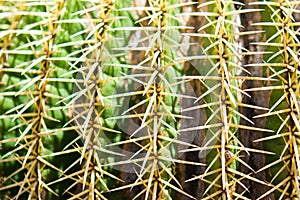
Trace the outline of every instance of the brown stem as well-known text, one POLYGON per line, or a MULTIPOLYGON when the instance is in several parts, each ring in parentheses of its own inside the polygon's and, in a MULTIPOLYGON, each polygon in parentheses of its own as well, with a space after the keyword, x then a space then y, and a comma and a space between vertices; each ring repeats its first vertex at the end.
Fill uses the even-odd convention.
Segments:
MULTIPOLYGON (((255 143, 253 141, 259 138, 263 138, 263 132, 250 130, 241 130, 241 140, 244 145, 249 148, 256 149, 263 149, 263 146, 261 142, 255 143)), ((245 96, 243 99, 243 103, 262 107, 269 107, 270 93, 265 91, 258 91, 256 92, 250 92, 251 98, 245 96)), ((250 191, 246 193, 246 197, 254 200, 258 198, 265 193, 270 189, 268 186, 257 183, 248 179, 249 180, 243 180, 242 182, 246 188, 250 191)), ((252 167, 255 171, 260 169, 265 166, 265 155, 258 153, 250 153, 250 155, 244 152, 241 152, 242 160, 252 167)), ((261 16, 259 12, 252 12, 241 15, 241 24, 245 27, 246 31, 251 31, 260 30, 263 28, 259 26, 252 26, 252 24, 261 21, 261 16)), ((251 52, 258 52, 265 50, 261 47, 251 43, 263 41, 264 39, 261 34, 255 34, 253 35, 245 35, 241 38, 242 40, 243 46, 251 52)), ((254 122, 256 127, 264 128, 266 124, 266 118, 253 119, 252 117, 263 113, 261 110, 250 108, 242 108, 241 110, 242 114, 249 118, 254 122)), ((244 57, 243 65, 249 64, 262 63, 264 57, 260 54, 255 54, 244 57)), ((253 77, 263 77, 263 68, 258 66, 252 67, 246 67, 253 77)), ((243 89, 250 88, 254 88, 263 87, 264 83, 261 81, 246 81, 243 85, 243 89)), ((262 172, 252 175, 257 179, 264 181, 266 180, 266 174, 263 170, 262 172)), ((250 6, 249 3, 254 1, 247 0, 242 1, 245 5, 245 9, 249 9, 258 8, 257 6, 250 6)), ((246 166, 241 165, 239 171, 245 174, 252 173, 246 166)), ((241 120, 242 125, 252 126, 250 123, 242 119, 241 120)), ((239 185, 236 192, 240 193, 243 192, 245 189, 239 185)), ((270 200, 274 199, 274 195, 270 195, 264 198, 270 200)))

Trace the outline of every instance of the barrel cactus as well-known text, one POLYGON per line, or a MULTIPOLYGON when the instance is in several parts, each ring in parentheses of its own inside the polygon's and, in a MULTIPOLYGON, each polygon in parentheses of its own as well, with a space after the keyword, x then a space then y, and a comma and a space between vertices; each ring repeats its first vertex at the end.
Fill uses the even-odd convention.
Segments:
POLYGON ((300 199, 299 179, 300 159, 299 155, 300 109, 299 59, 300 55, 300 1, 242 1, 220 0, 209 1, 179 0, 53 0, 47 1, 25 0, 0 0, 0 102, 0 199, 7 199, 224 199, 300 199))

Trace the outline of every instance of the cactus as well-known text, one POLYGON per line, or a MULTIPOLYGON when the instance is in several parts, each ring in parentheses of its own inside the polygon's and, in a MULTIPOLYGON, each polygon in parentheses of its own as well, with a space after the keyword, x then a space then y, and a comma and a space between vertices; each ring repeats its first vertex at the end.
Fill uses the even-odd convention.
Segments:
POLYGON ((298 1, 235 1, 227 0, 201 1, 165 0, 132 1, 128 0, 69 0, 35 1, 0 0, 0 98, 1 102, 0 117, 0 199, 225 199, 300 199, 299 177, 300 173, 299 143, 300 121, 299 66, 300 14, 298 1))

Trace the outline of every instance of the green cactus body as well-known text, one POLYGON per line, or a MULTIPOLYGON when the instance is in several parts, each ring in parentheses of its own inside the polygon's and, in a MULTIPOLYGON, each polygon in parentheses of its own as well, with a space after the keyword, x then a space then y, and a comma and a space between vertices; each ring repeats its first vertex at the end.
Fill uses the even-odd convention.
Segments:
POLYGON ((300 95, 299 72, 300 14, 298 1, 236 1, 224 0, 204 1, 164 0, 53 0, 49 1, 27 0, 0 0, 0 184, 0 199, 153 199, 286 199, 299 199, 299 169, 300 95), (252 24, 252 20, 256 22, 249 28, 240 24, 252 24), (260 106, 269 104, 268 109, 260 106), (246 16, 256 16, 249 20, 246 16), (257 27, 260 31, 255 31, 253 27, 257 27))

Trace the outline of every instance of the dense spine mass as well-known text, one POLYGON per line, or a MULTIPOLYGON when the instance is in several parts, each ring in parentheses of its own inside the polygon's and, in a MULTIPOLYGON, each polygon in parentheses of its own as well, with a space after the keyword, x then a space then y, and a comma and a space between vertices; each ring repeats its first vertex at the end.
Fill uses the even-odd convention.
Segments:
POLYGON ((271 100, 270 110, 266 113, 255 117, 266 117, 270 120, 277 122, 273 124, 278 126, 276 134, 263 138, 257 141, 265 141, 269 142, 275 139, 282 138, 283 146, 279 150, 277 160, 273 161, 266 166, 259 170, 260 171, 268 169, 280 163, 280 170, 274 173, 270 183, 275 186, 258 199, 261 199, 277 190, 281 193, 279 198, 288 199, 299 198, 300 193, 299 186, 299 168, 300 164, 299 157, 299 134, 300 130, 299 117, 300 112, 299 107, 299 101, 300 97, 299 92, 299 27, 300 23, 296 21, 294 17, 299 11, 297 9, 300 3, 297 1, 281 1, 277 2, 257 2, 256 5, 264 5, 272 14, 271 21, 259 23, 255 24, 276 29, 275 35, 268 35, 267 41, 262 43, 257 43, 273 51, 266 63, 260 65, 267 67, 270 72, 270 77, 275 77, 279 80, 278 84, 263 88, 257 88, 261 90, 272 90, 274 99, 271 100), (277 180, 284 172, 287 175, 283 180, 277 180))
POLYGON ((119 189, 130 187, 140 187, 139 193, 135 197, 142 196, 143 199, 167 199, 172 197, 171 190, 192 198, 193 197, 183 191, 178 181, 174 175, 174 164, 179 162, 190 164, 186 161, 177 160, 174 150, 175 146, 181 142, 177 140, 178 134, 178 124, 176 120, 186 117, 179 114, 179 99, 184 97, 179 93, 181 84, 175 81, 177 76, 182 72, 181 64, 175 59, 177 52, 180 47, 180 29, 187 28, 184 26, 180 26, 180 20, 176 16, 180 8, 185 5, 179 2, 161 0, 157 1, 148 1, 145 14, 142 18, 137 19, 136 23, 142 26, 138 28, 127 28, 140 35, 132 45, 130 42, 127 48, 119 48, 119 50, 134 51, 139 55, 141 55, 140 60, 135 61, 134 65, 121 65, 131 69, 123 78, 140 86, 136 91, 123 94, 141 98, 138 103, 127 109, 123 112, 124 116, 115 117, 115 119, 130 118, 134 119, 140 126, 135 130, 129 130, 129 140, 122 142, 129 146, 134 143, 139 147, 133 154, 131 164, 132 166, 136 161, 140 165, 135 169, 136 177, 133 183, 128 182, 125 186, 119 189), (136 113, 132 116, 128 113, 136 113), (142 159, 137 158, 142 155, 142 159))
POLYGON ((254 31, 250 32, 240 32, 241 27, 239 20, 239 15, 250 12, 254 12, 256 9, 235 10, 235 6, 239 7, 243 6, 241 3, 232 1, 210 1, 199 5, 199 11, 191 13, 191 15, 201 17, 206 23, 199 29, 199 33, 192 33, 187 35, 200 37, 204 50, 204 54, 196 56, 188 56, 185 60, 199 59, 198 70, 201 76, 189 76, 184 78, 198 79, 205 89, 202 94, 197 100, 203 100, 206 104, 194 107, 186 110, 201 109, 206 108, 209 116, 204 125, 186 129, 181 131, 192 131, 200 129, 204 129, 208 138, 204 146, 192 149, 187 151, 199 150, 200 152, 204 150, 211 150, 206 159, 209 164, 204 173, 190 180, 200 179, 208 183, 204 193, 204 199, 214 198, 231 199, 242 196, 235 191, 237 186, 245 187, 241 182, 242 179, 247 179, 264 184, 263 182, 245 174, 237 170, 237 163, 248 168, 253 172, 255 171, 239 158, 241 151, 250 152, 261 152, 258 150, 246 148, 239 140, 239 129, 245 129, 251 131, 269 131, 253 126, 239 125, 240 117, 252 124, 254 123, 240 112, 240 107, 252 107, 252 105, 248 105, 241 102, 241 95, 250 96, 240 88, 242 83, 246 80, 259 80, 264 78, 242 76, 242 72, 250 73, 243 68, 241 62, 244 56, 253 54, 240 46, 239 41, 239 36, 257 33, 254 31), (205 65, 201 65, 202 59, 209 59, 211 63, 210 68, 204 69, 205 65))
POLYGON ((23 198, 24 193, 28 193, 28 198, 37 199, 41 199, 46 198, 47 193, 57 194, 48 186, 43 177, 46 171, 50 169, 61 171, 44 157, 46 151, 45 146, 47 142, 45 138, 55 135, 55 133, 48 133, 51 128, 50 122, 59 122, 59 120, 49 112, 49 101, 57 101, 58 96, 54 95, 50 88, 49 80, 55 75, 55 68, 51 59, 54 53, 54 45, 56 38, 56 32, 59 26, 55 21, 60 20, 65 2, 61 1, 48 5, 41 3, 42 10, 37 10, 35 13, 37 20, 26 24, 22 23, 23 20, 29 20, 31 15, 29 3, 19 2, 19 5, 12 10, 7 7, 3 6, 4 10, 3 15, 7 16, 7 20, 12 22, 10 29, 1 33, 1 39, 1 76, 5 90, 1 92, 2 101, 11 96, 20 104, 0 114, 2 119, 11 119, 17 123, 16 127, 11 127, 11 131, 18 129, 18 137, 14 138, 9 138, 6 142, 15 142, 16 147, 7 153, 4 157, 11 157, 0 162, 9 162, 18 161, 22 163, 21 168, 11 174, 11 178, 5 181, 13 181, 14 184, 2 187, 2 190, 14 187, 18 187, 18 191, 13 198, 16 199, 23 198), (15 181, 13 177, 18 173, 24 173, 23 181, 15 181), (8 79, 7 75, 18 78, 16 80, 8 79), (14 60, 15 66, 10 65, 12 56, 14 60), (27 38, 25 43, 20 42, 22 37, 27 38), (19 38, 19 43, 14 43, 15 38, 19 38), (11 156, 20 152, 21 155, 13 157, 11 156), (24 58, 27 58, 25 62, 20 59, 24 58), (39 30, 35 30, 37 26, 39 30))
POLYGON ((182 199, 223 199, 300 199, 299 179, 300 175, 299 139, 300 127, 300 97, 299 70, 300 42, 299 1, 266 1, 198 0, 0 0, 0 199, 110 199, 182 199))

